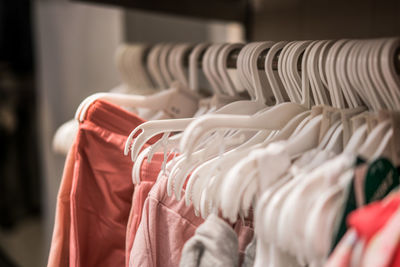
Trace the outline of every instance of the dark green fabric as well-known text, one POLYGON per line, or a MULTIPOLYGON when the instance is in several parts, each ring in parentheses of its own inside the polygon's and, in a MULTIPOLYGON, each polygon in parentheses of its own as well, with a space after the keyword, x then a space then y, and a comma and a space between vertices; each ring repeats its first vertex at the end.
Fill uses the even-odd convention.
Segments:
MULTIPOLYGON (((371 163, 368 167, 368 170, 366 174, 364 188, 364 197, 366 204, 382 199, 400 184, 398 171, 388 159, 384 158, 379 158, 371 163)), ((332 252, 347 230, 346 220, 350 212, 354 211, 357 207, 354 187, 354 183, 352 181, 349 185, 347 192, 347 199, 344 206, 343 213, 340 218, 340 222, 332 243, 331 252, 332 252)), ((366 162, 362 158, 358 158, 355 168, 356 167, 366 162)))

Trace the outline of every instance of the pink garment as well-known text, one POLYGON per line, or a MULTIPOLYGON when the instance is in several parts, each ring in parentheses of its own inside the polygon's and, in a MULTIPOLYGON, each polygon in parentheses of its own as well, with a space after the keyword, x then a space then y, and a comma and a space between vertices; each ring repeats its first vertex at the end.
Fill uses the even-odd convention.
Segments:
POLYGON ((400 204, 400 194, 395 195, 391 195, 384 199, 384 200, 371 203, 368 205, 356 210, 349 214, 347 221, 349 226, 357 231, 358 236, 363 239, 368 243, 371 239, 379 230, 385 226, 387 222, 390 218, 397 210, 400 204))
MULTIPOLYGON (((123 156, 123 150, 127 137, 134 128, 145 121, 119 107, 104 101, 97 101, 90 106, 87 116, 84 122, 80 124, 79 131, 75 142, 77 146, 75 167, 73 177, 72 189, 70 194, 71 208, 70 251, 70 266, 80 266, 84 267, 97 266, 125 266, 125 243, 126 227, 132 200, 132 196, 134 188, 131 179, 132 163, 130 157, 123 156)), ((154 138, 148 143, 153 143, 158 138, 154 138)))
POLYGON ((239 246, 239 266, 241 266, 243 261, 245 257, 245 251, 247 247, 251 242, 253 238, 254 234, 253 219, 253 211, 251 210, 249 215, 248 217, 243 219, 239 219, 233 226, 234 231, 237 233, 239 246))
POLYGON ((370 267, 382 267, 391 266, 390 263, 394 260, 397 248, 400 238, 400 233, 399 229, 400 221, 400 193, 393 193, 381 201, 372 203, 352 213, 349 218, 349 224, 356 229, 362 237, 364 239, 368 241, 363 257, 361 266, 370 267))
POLYGON ((349 267, 351 263, 351 258, 353 250, 358 240, 357 234, 355 230, 353 229, 349 229, 340 241, 324 266, 327 267, 349 267))
POLYGON ((140 267, 148 267, 179 266, 181 251, 185 242, 194 235, 196 229, 204 220, 200 217, 196 217, 191 206, 187 207, 184 201, 178 201, 173 197, 167 196, 167 177, 161 175, 149 193, 144 205, 142 216, 133 244, 130 254, 130 262, 129 266, 140 267))
MULTIPOLYGON (((193 206, 186 206, 184 198, 178 201, 173 196, 169 197, 167 194, 167 177, 161 175, 150 191, 144 205, 141 221, 137 230, 130 254, 130 259, 129 266, 134 267, 172 267, 179 266, 182 249, 187 240, 193 236, 197 227, 205 221, 200 217, 196 217, 194 211, 193 206)), ((247 221, 245 224, 239 223, 234 227, 239 239, 239 253, 243 255, 246 247, 251 240, 253 233, 253 229, 249 226, 251 223, 247 221)))
POLYGON ((62 178, 59 191, 58 193, 56 211, 55 222, 47 266, 50 267, 69 267, 69 246, 70 224, 70 194, 71 190, 75 159, 76 146, 73 145, 67 155, 62 178))
POLYGON ((370 241, 365 251, 364 256, 362 262, 362 267, 379 267, 400 266, 395 264, 400 237, 400 210, 398 207, 394 214, 393 214, 386 224, 381 230, 376 233, 370 241))
MULTIPOLYGON (((140 184, 136 186, 133 194, 131 210, 130 213, 127 227, 126 242, 126 266, 129 266, 129 258, 135 236, 141 220, 144 203, 152 187, 156 181, 162 166, 164 158, 164 153, 155 153, 153 157, 151 162, 147 162, 147 157, 143 162, 140 171, 140 176, 141 180, 140 184)), ((168 160, 168 161, 172 159, 174 155, 170 154, 168 160)))
POLYGON ((363 240, 366 244, 366 248, 362 260, 361 266, 368 266, 379 267, 388 266, 395 256, 400 234, 398 230, 398 226, 400 219, 399 207, 400 203, 400 194, 388 195, 384 200, 371 203, 350 213, 347 220, 348 224, 351 228, 342 239, 333 252, 325 266, 336 266, 340 267, 345 266, 349 266, 351 257, 355 243, 363 240))

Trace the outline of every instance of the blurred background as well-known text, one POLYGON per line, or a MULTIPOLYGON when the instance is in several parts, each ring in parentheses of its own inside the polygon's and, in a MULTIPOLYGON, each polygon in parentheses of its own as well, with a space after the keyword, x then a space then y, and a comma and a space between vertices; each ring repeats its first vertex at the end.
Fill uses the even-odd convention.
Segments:
POLYGON ((398 36, 400 32, 400 22, 397 18, 400 11, 400 1, 390 0, 319 1, 315 0, 209 0, 205 1, 183 0, 106 0, 78 1, 56 0, 0 0, 0 142, 1 146, 0 165, 0 266, 45 266, 53 227, 56 198, 65 158, 52 150, 52 139, 58 127, 72 118, 80 102, 87 96, 96 92, 107 91, 119 84, 120 80, 115 64, 115 53, 120 43, 197 42, 238 42, 260 40, 286 40, 338 38, 366 38, 386 36, 398 36))

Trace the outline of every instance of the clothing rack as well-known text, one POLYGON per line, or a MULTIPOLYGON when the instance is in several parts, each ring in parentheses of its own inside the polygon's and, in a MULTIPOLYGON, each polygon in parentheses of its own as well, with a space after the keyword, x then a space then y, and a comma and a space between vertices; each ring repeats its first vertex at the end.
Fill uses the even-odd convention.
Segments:
MULTIPOLYGON (((237 69, 237 60, 241 49, 234 49, 228 54, 227 63, 227 68, 232 69, 237 69)), ((265 70, 265 60, 268 53, 270 49, 265 49, 267 50, 262 51, 257 60, 257 66, 259 70, 265 70)), ((397 73, 400 75, 400 46, 394 54, 393 62, 397 73)), ((280 50, 276 55, 272 63, 272 70, 278 70, 278 62, 280 50)), ((192 50, 188 50, 184 57, 184 65, 187 67, 189 64, 189 56, 192 50)), ((152 47, 151 46, 145 51, 143 61, 146 62, 149 53, 152 47)), ((205 51, 199 56, 198 67, 202 69, 202 58, 205 52, 205 51)), ((303 53, 299 57, 298 63, 298 67, 299 72, 301 69, 301 64, 303 53)))

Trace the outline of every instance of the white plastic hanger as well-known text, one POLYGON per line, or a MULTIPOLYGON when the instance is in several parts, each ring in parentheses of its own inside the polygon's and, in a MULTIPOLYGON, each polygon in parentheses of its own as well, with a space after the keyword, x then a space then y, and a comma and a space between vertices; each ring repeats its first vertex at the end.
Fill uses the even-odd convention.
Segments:
MULTIPOLYGON (((362 155, 368 159, 372 159, 376 157, 381 153, 382 153, 387 146, 390 140, 392 135, 390 129, 390 122, 381 122, 374 128, 358 151, 362 155)), ((387 64, 381 64, 382 73, 394 73, 390 71, 393 70, 393 63, 388 60, 389 59, 383 60, 384 57, 392 57, 393 59, 394 54, 387 53, 383 56, 378 53, 371 53, 370 56, 381 57, 381 62, 385 62, 387 64)), ((383 108, 390 109, 392 105, 396 105, 396 103, 388 101, 386 101, 382 104, 380 104, 377 108, 381 109, 383 108)), ((371 72, 375 71, 375 77, 378 77, 381 73, 379 68, 374 68, 369 70, 371 72)), ((387 86, 379 88, 382 93, 386 90, 389 90, 387 86)), ((347 150, 354 149, 354 141, 348 146, 352 146, 347 150)), ((365 74, 365 70, 361 69, 360 72, 365 74)), ((391 45, 396 42, 387 42, 391 45)), ((380 40, 383 42, 380 44, 385 44, 384 40, 380 40)), ((400 87, 396 87, 398 92, 400 87)), ((382 83, 377 83, 382 86, 382 83)), ((387 78, 390 77, 388 74, 387 78)), ((392 84, 395 86, 397 84, 392 84)), ((391 91, 395 88, 392 88, 391 91)), ((391 93, 394 94, 394 91, 391 93)))
MULTIPOLYGON (((345 46, 346 40, 342 40, 335 43, 332 47, 332 51, 330 51, 331 58, 327 61, 326 65, 327 75, 328 84, 333 93, 338 90, 333 90, 338 87, 337 78, 339 73, 335 73, 336 68, 335 65, 340 59, 340 50, 345 46)), ((336 127, 332 135, 332 126, 329 130, 327 134, 331 134, 329 137, 329 141, 325 148, 329 151, 332 151, 338 154, 342 149, 341 139, 342 140, 341 136, 343 133, 343 126, 340 121, 335 123, 333 127, 336 127)), ((337 89, 342 90, 345 97, 347 104, 351 107, 355 107, 359 105, 359 101, 353 91, 344 91, 343 87, 337 89)), ((336 99, 336 103, 340 108, 344 108, 344 102, 340 100, 341 96, 337 94, 332 98, 336 99)), ((301 248, 298 248, 299 257, 303 257, 309 253, 305 249, 305 247, 301 248)), ((285 233, 281 229, 278 236, 281 240, 285 234, 287 236, 291 234, 285 233)), ((287 209, 293 207, 293 205, 283 205, 286 211, 282 211, 287 213, 287 209)), ((319 223, 312 220, 307 223, 314 225, 319 223)), ((323 218, 313 217, 314 220, 320 220, 323 218)), ((305 240, 309 243, 315 241, 305 240)), ((307 218, 310 216, 307 215, 303 218, 307 218)), ((328 136, 326 134, 325 138, 328 136)))
POLYGON ((161 72, 160 67, 159 58, 161 50, 165 44, 158 44, 154 46, 153 46, 149 52, 147 59, 147 64, 149 73, 152 78, 155 82, 157 86, 157 88, 162 89, 164 89, 168 87, 168 85, 163 76, 161 72))
MULTIPOLYGON (((264 113, 251 116, 214 115, 207 115, 190 124, 184 133, 181 143, 181 151, 189 157, 193 149, 203 136, 213 131, 218 130, 238 129, 245 130, 262 130, 269 129, 274 130, 282 128, 287 122, 297 114, 306 110, 307 105, 309 101, 309 96, 302 99, 303 105, 291 103, 283 103, 270 109, 264 113)), ((256 102, 261 103, 258 105, 265 105, 260 102, 264 102, 262 92, 256 91, 256 102)), ((252 62, 253 69, 257 71, 256 58, 252 62)), ((305 49, 309 42, 303 42, 301 47, 305 49)), ((296 66, 296 72, 297 70, 297 64, 296 66)))
MULTIPOLYGON (((266 140, 267 136, 271 136, 267 131, 261 131, 252 138, 238 147, 224 154, 222 158, 215 158, 203 164, 198 168, 196 168, 189 179, 185 197, 187 205, 190 200, 190 195, 194 194, 198 196, 202 195, 201 191, 211 188, 217 191, 221 180, 220 174, 211 174, 210 170, 213 170, 212 165, 218 164, 218 168, 222 173, 227 170, 239 160, 242 156, 240 155, 249 153, 253 146, 266 140), (209 182, 213 176, 217 176, 213 178, 216 182, 213 186, 209 186, 209 182), (195 182, 201 180, 200 184, 195 182)), ((284 42, 273 45, 268 51, 266 58, 265 65, 266 73, 269 74, 268 81, 271 87, 273 93, 277 105, 284 101, 281 93, 282 89, 277 80, 280 77, 275 76, 272 70, 272 60, 276 54, 285 44, 284 42)), ((195 201, 194 206, 198 209, 200 201, 198 197, 195 201)), ((210 196, 217 195, 214 193, 209 193, 205 192, 204 196, 210 196)), ((202 216, 207 216, 202 210, 202 216)), ((266 85, 262 85, 262 87, 270 87, 266 85)), ((248 198, 247 201, 251 201, 248 198)))
MULTIPOLYGON (((141 125, 132 131, 126 142, 124 153, 126 156, 129 152, 130 145, 134 135, 141 130, 142 133, 136 137, 133 144, 131 149, 132 153, 131 155, 132 161, 135 161, 137 155, 141 148, 148 140, 157 135, 161 133, 166 133, 183 131, 189 123, 193 121, 192 117, 187 119, 174 120, 154 121, 145 123, 141 125)), ((203 69, 210 82, 213 86, 213 89, 221 93, 223 93, 222 89, 219 86, 215 81, 209 69, 210 64, 209 64, 208 60, 213 60, 208 56, 212 55, 208 52, 213 50, 207 49, 203 59, 203 69)), ((230 107, 227 111, 224 107, 219 110, 215 113, 224 112, 230 112, 230 107)), ((197 59, 193 57, 191 59, 192 62, 191 65, 197 64, 197 59)), ((211 47, 209 48, 215 48, 219 50, 223 47, 219 45, 211 47)), ((223 52, 225 53, 229 53, 228 49, 223 52)), ((198 57, 201 53, 197 53, 198 57)), ((194 68, 192 71, 196 71, 194 68)), ((201 47, 205 48, 204 46, 201 47)))
POLYGON ((224 94, 224 89, 222 86, 222 82, 219 78, 218 74, 212 71, 213 66, 215 63, 215 53, 221 50, 224 46, 224 44, 214 44, 209 47, 205 52, 202 60, 203 72, 211 86, 212 90, 217 94, 224 94))
MULTIPOLYGON (((186 203, 189 204, 192 194, 199 196, 210 180, 212 167, 214 164, 218 164, 218 168, 223 172, 223 170, 227 170, 237 162, 243 155, 247 154, 253 144, 257 144, 266 139, 266 137, 270 135, 265 131, 261 131, 247 142, 232 150, 224 154, 222 158, 217 157, 210 160, 194 170, 188 181, 185 195, 186 203), (196 183, 197 180, 201 180, 201 183, 196 183)), ((276 104, 279 104, 283 102, 282 91, 284 91, 282 83, 277 75, 272 69, 272 62, 279 50, 282 49, 286 42, 281 42, 272 46, 268 51, 265 62, 265 69, 271 89, 276 100, 276 104)), ((194 204, 195 208, 199 208, 200 201, 199 197, 194 204)), ((222 179, 219 177, 215 177, 216 182, 217 181, 222 179)), ((213 188, 217 188, 219 186, 213 186, 213 188)), ((266 87, 266 85, 262 85, 262 87, 266 87)), ((284 92, 286 96, 288 94, 284 92)), ((213 174, 219 176, 219 174, 213 174)))
POLYGON ((385 107, 390 107, 390 97, 387 95, 386 90, 382 92, 378 92, 374 86, 371 80, 371 76, 368 71, 368 62, 367 62, 370 49, 370 41, 365 39, 359 49, 360 50, 358 60, 358 67, 357 71, 359 74, 360 80, 364 90, 366 90, 370 93, 371 101, 374 101, 376 103, 375 110, 379 110, 385 107))
MULTIPOLYGON (((356 151, 367 159, 372 160, 382 155, 388 146, 393 134, 393 130, 390 126, 390 121, 384 121, 375 126, 375 127, 364 142, 365 137, 367 129, 367 124, 364 124, 356 130, 346 149, 350 151, 356 151), (364 144, 358 149, 360 143, 364 144)), ((360 56, 367 58, 369 69, 364 68, 359 70, 361 76, 365 77, 369 76, 371 80, 367 80, 367 86, 369 86, 368 81, 376 86, 369 89, 378 89, 381 97, 384 108, 389 109, 396 106, 395 102, 388 98, 388 93, 390 93, 380 77, 380 70, 378 64, 371 64, 371 62, 377 62, 380 56, 379 54, 381 44, 379 40, 375 40, 371 42, 364 42, 364 50, 368 51, 360 54, 360 56)), ((383 66, 383 68, 388 68, 393 67, 391 63, 383 66)), ((326 215, 322 215, 318 217, 326 217, 326 215)), ((389 56, 393 59, 393 54, 389 56)), ((351 177, 354 174, 350 173, 351 177)))
MULTIPOLYGON (((170 134, 166 131, 172 131, 171 127, 178 127, 173 129, 175 131, 183 130, 185 128, 185 124, 188 124, 189 119, 183 119, 185 120, 163 121, 151 122, 142 124, 142 133, 146 133, 150 136, 155 136, 154 131, 165 132, 163 138, 170 134)), ((189 77, 198 77, 196 76, 190 75, 190 72, 197 71, 197 65, 198 57, 201 53, 201 51, 197 51, 197 57, 191 56, 190 60, 192 68, 189 72, 189 77)), ((212 99, 212 105, 221 105, 224 100, 226 104, 227 103, 234 100, 235 98, 220 98, 212 99)), ((220 52, 220 56, 224 57, 228 53, 233 49, 238 47, 238 44, 227 44, 225 50, 220 52)), ((136 144, 144 144, 146 138, 141 139, 137 138, 134 143, 132 147, 132 151, 138 151, 141 149, 136 149, 136 147, 140 147, 136 144)), ((212 60, 208 57, 209 53, 204 55, 203 60, 203 70, 208 68, 210 65, 208 60, 212 60)), ((153 145, 149 155, 150 160, 153 154, 161 144, 162 140, 160 140, 153 145)), ((129 145, 131 137, 139 129, 135 129, 135 130, 128 139, 125 149, 126 155, 129 150, 129 145)), ((172 137, 174 143, 179 140, 179 136, 175 135, 177 136, 172 137)), ((169 149, 172 149, 175 145, 168 142, 169 149)), ((131 153, 132 159, 133 161, 138 154, 131 153)), ((203 45, 203 50, 207 47, 203 45)), ((138 137, 143 137, 146 135, 142 135, 138 137)), ((212 80, 215 77, 210 77, 212 80)), ((135 164, 134 166, 134 167, 139 164, 135 164)), ((215 47, 218 49, 220 47, 215 47)))
POLYGON ((154 87, 152 83, 151 78, 148 73, 143 63, 143 59, 145 52, 150 48, 146 45, 140 44, 123 44, 118 47, 115 56, 116 66, 119 73, 122 81, 129 87, 131 93, 140 94, 148 94, 154 92, 154 87))
POLYGON ((171 72, 170 67, 168 63, 168 58, 169 54, 174 47, 179 46, 168 43, 167 43, 162 46, 159 56, 159 60, 160 70, 163 77, 167 84, 167 87, 171 86, 171 85, 173 81, 173 77, 171 72))
MULTIPOLYGON (((143 64, 143 58, 148 46, 141 44, 133 44, 129 45, 125 44, 119 46, 115 56, 116 66, 120 75, 123 84, 122 84, 114 88, 109 92, 131 93, 143 95, 151 94, 155 92, 151 79, 143 64)), ((53 150, 61 154, 66 155, 73 143, 79 127, 79 124, 76 120, 72 119, 58 128, 53 139, 53 150)), ((153 116, 148 112, 147 114, 140 114, 145 118, 153 116)))
MULTIPOLYGON (((183 183, 185 179, 194 166, 198 165, 202 161, 207 160, 211 156, 217 153, 220 142, 217 141, 216 145, 208 144, 205 150, 200 153, 196 152, 195 155, 195 159, 192 158, 192 162, 183 161, 181 162, 185 164, 176 164, 172 170, 170 175, 171 179, 169 180, 168 187, 168 192, 172 191, 171 187, 174 187, 175 195, 178 199, 181 197, 180 194, 183 183)), ((252 49, 256 49, 260 50, 260 47, 265 46, 270 44, 267 43, 256 43, 252 44, 249 44, 242 53, 242 55, 248 55, 254 57, 258 57, 258 55, 253 53, 252 49)), ((239 74, 241 74, 243 78, 246 77, 246 69, 239 69, 239 74)), ((245 79, 248 81, 248 87, 253 87, 252 83, 251 85, 249 77, 245 79)), ((244 63, 247 57, 239 57, 238 63, 242 59, 244 63)), ((257 83, 259 89, 257 90, 262 91, 262 87, 261 84, 257 83)), ((249 138, 248 133, 245 133, 244 141, 249 138)), ((229 138, 234 138, 238 137, 239 133, 238 134, 234 134, 229 138)), ((242 68, 247 64, 242 65, 242 68)), ((248 75, 251 72, 247 72, 248 75)), ((250 133, 250 136, 254 135, 250 133)))
POLYGON ((233 82, 230 77, 228 73, 228 71, 226 67, 228 57, 231 52, 238 49, 242 49, 244 45, 239 43, 235 44, 229 44, 222 48, 217 59, 217 67, 221 77, 223 81, 227 91, 230 96, 234 96, 238 93, 233 82))
POLYGON ((198 64, 200 56, 210 45, 211 44, 205 43, 200 43, 193 48, 189 56, 189 68, 188 72, 189 80, 189 89, 192 90, 197 91, 200 89, 199 84, 199 80, 198 76, 199 72, 198 64))
POLYGON ((186 89, 178 86, 174 86, 176 87, 148 96, 130 95, 114 93, 97 93, 84 100, 78 108, 75 118, 81 122, 85 119, 87 111, 92 103, 97 100, 103 100, 108 101, 116 105, 135 108, 144 108, 162 110, 174 117, 187 117, 194 113, 196 110, 199 97, 186 89))
POLYGON ((361 45, 361 41, 357 41, 353 40, 354 44, 351 48, 349 52, 346 66, 348 80, 350 83, 353 89, 356 90, 363 100, 364 104, 366 104, 369 109, 371 109, 377 105, 369 101, 371 101, 371 97, 369 93, 369 90, 366 90, 362 88, 360 80, 359 75, 356 70, 357 68, 357 62, 358 58, 357 56, 359 48, 361 45))
MULTIPOLYGON (((306 149, 307 144, 312 147, 317 144, 309 144, 308 141, 312 141, 312 137, 307 141, 306 137, 312 135, 313 131, 315 134, 319 129, 320 117, 317 117, 308 124, 303 130, 303 134, 299 133, 296 138, 291 141, 293 143, 288 143, 288 147, 287 147, 289 154, 295 155, 296 154, 303 149, 306 149), (302 145, 298 144, 302 143, 302 145)), ((224 191, 221 194, 221 208, 224 215, 231 220, 234 221, 236 218, 237 213, 240 206, 238 202, 232 203, 236 201, 229 196, 223 193, 224 191)), ((226 188, 223 190, 231 190, 236 196, 240 193, 235 191, 238 187, 239 178, 243 172, 236 171, 232 171, 227 174, 226 182, 222 188, 226 188)), ((247 194, 254 195, 255 191, 251 192, 246 192, 245 199, 250 199, 247 194)), ((246 162, 247 166, 255 166, 251 164, 249 164, 255 160, 251 159, 246 162)), ((299 48, 304 50, 308 46, 304 46, 299 48)), ((307 88, 303 87, 303 91, 307 88)), ((282 61, 283 59, 286 57, 282 57, 282 61)), ((248 177, 245 178, 248 179, 248 177)))
MULTIPOLYGON (((292 145, 295 143, 296 143, 295 139, 299 140, 301 140, 301 135, 302 134, 298 135, 294 139, 290 140, 289 144, 288 149, 289 154, 295 155, 299 150, 296 150, 296 147, 292 145), (290 143, 290 142, 294 142, 292 143, 290 143), (293 149, 295 150, 292 150, 293 149)), ((309 123, 307 127, 310 132, 311 133, 316 131, 312 130, 312 127, 317 127, 319 118, 315 118, 312 120, 316 121, 313 123, 312 121, 310 124, 309 123)), ((235 215, 235 210, 231 215, 230 219, 233 219, 235 215)), ((309 148, 310 148, 316 145, 314 143, 314 145, 310 144, 309 148)), ((337 134, 335 135, 340 135, 340 131, 335 133, 337 134)), ((314 139, 312 138, 308 139, 310 140, 314 139)), ((302 143, 304 142, 296 142, 304 144, 302 143)), ((225 211, 225 209, 222 210, 225 211)), ((337 137, 336 139, 338 139, 337 137)))
MULTIPOLYGON (((242 165, 236 169, 238 171, 232 171, 232 178, 228 175, 229 179, 235 180, 235 178, 241 177, 247 173, 246 180, 250 180, 254 182, 252 175, 249 175, 251 169, 253 169, 254 164, 252 164, 253 159, 249 158, 251 159, 246 161, 246 160, 242 161, 242 165)), ((312 64, 307 61, 308 54, 307 51, 314 47, 312 42, 306 49, 302 66, 303 72, 302 84, 302 88, 307 88, 308 84, 303 81, 307 79, 308 72, 304 71, 309 67, 304 63, 312 64)), ((243 195, 243 199, 247 199, 248 201, 253 198, 254 194, 257 190, 257 183, 252 183, 243 195)), ((305 117, 309 114, 299 114, 304 117, 302 117, 302 123, 306 122, 305 117)), ((300 123, 300 120, 295 125, 301 127, 299 129, 303 128, 300 123)), ((282 138, 282 135, 280 133, 275 137, 282 138)), ((236 184, 240 183, 236 178, 236 183, 234 182, 231 184, 236 184)), ((242 204, 247 208, 249 208, 248 204, 242 204)), ((271 140, 280 140, 275 138, 274 138, 271 140)), ((236 213, 235 209, 232 214, 236 213)), ((283 65, 285 64, 281 64, 281 66, 283 65)), ((296 133, 293 135, 297 135, 296 133)))
MULTIPOLYGON (((333 45, 332 49, 336 54, 335 58, 326 63, 327 76, 330 77, 330 81, 329 86, 332 86, 331 90, 334 91, 342 91, 347 104, 348 105, 355 110, 353 112, 355 114, 361 112, 361 109, 354 109, 361 105, 360 99, 356 92, 349 87, 345 86, 341 86, 339 81, 341 72, 337 65, 343 61, 342 57, 347 54, 347 50, 349 46, 346 46, 347 40, 338 41, 339 45, 337 46, 333 45), (336 90, 332 89, 337 88, 336 90)), ((325 148, 330 151, 338 153, 342 151, 343 148, 342 137, 344 129, 343 125, 340 125, 335 131, 325 148)), ((339 104, 339 108, 343 109, 345 108, 344 103, 339 101, 337 104, 339 104)))
MULTIPOLYGON (((366 157, 371 159, 376 157, 381 154, 386 147, 391 137, 392 132, 387 130, 389 126, 389 122, 383 122, 374 128, 364 144, 359 150, 360 154, 366 157)), ((373 44, 365 42, 357 48, 361 50, 358 54, 358 62, 366 62, 371 56, 375 56, 377 55, 370 52, 373 48, 373 44)), ((346 151, 350 151, 354 150, 357 146, 356 142, 360 143, 359 139, 365 139, 361 137, 365 135, 367 125, 364 124, 359 128, 355 132, 347 147, 346 146, 346 151)), ((360 76, 365 78, 372 74, 370 74, 367 69, 363 68, 359 68, 358 71, 360 76)), ((319 221, 327 216, 319 215, 321 216, 314 216, 309 223, 311 225, 316 225, 318 220, 319 221)), ((319 200, 322 201, 321 205, 326 205, 333 198, 327 198, 324 200, 319 200)), ((383 100, 384 105, 390 106, 390 101, 383 100)), ((370 87, 370 95, 374 95, 374 88, 370 87)), ((371 81, 367 79, 364 83, 365 86, 369 86, 368 81, 371 81)), ((327 195, 333 190, 331 190, 324 195, 327 195)), ((309 243, 314 241, 308 240, 308 244, 309 243)))
MULTIPOLYGON (((337 61, 336 68, 337 81, 343 90, 345 90, 349 92, 357 92, 350 82, 349 77, 348 70, 347 72, 348 63, 347 65, 349 54, 352 48, 357 42, 356 40, 348 40, 343 46, 338 55, 337 61)), ((359 105, 366 105, 366 98, 364 94, 359 94, 358 92, 357 97, 358 95, 360 99, 357 103, 359 105)))
MULTIPOLYGON (((156 122, 150 122, 143 124, 137 128, 131 134, 127 141, 125 148, 125 154, 127 154, 129 149, 129 145, 131 141, 131 137, 135 135, 137 131, 141 130, 142 134, 137 137, 132 147, 132 151, 140 151, 140 147, 151 138, 156 135, 163 132, 175 132, 184 130, 191 120, 187 119, 188 120, 174 121, 170 122, 166 121, 162 123, 156 122), (179 124, 175 124, 176 121, 179 124)), ((207 50, 203 58, 203 70, 210 82, 214 90, 220 93, 224 93, 222 89, 214 78, 210 69, 211 64, 215 64, 210 57, 212 53, 212 48, 216 48, 219 49, 223 47, 220 45, 215 45, 207 50)), ((240 101, 239 103, 233 105, 229 104, 223 107, 214 113, 238 113, 240 114, 247 106, 242 104, 247 102, 240 101)), ((230 52, 230 48, 228 48, 223 51, 222 56, 226 58, 228 53, 230 52)), ((134 161, 137 155, 133 154, 131 159, 134 161)), ((237 48, 237 44, 232 44, 233 48, 237 48)), ((252 94, 249 87, 249 94, 252 94)), ((255 111, 257 109, 251 108, 255 111)))
MULTIPOLYGON (((269 113, 270 118, 264 114, 269 112, 269 110, 264 113, 259 113, 265 116, 268 120, 267 122, 259 121, 253 119, 253 121, 247 117, 244 118, 239 116, 235 117, 234 116, 234 120, 239 122, 232 125, 227 125, 226 129, 235 128, 243 130, 263 130, 268 129, 268 124, 277 123, 270 129, 279 129, 283 127, 288 121, 296 115, 306 110, 303 106, 297 104, 289 103, 284 103, 278 106, 280 106, 282 110, 275 110, 276 115, 272 112, 269 113), (282 115, 275 121, 276 116, 279 116, 278 113, 282 115), (264 126, 260 127, 260 124, 264 126)), ((218 116, 216 121, 214 116, 210 121, 213 125, 208 124, 206 125, 209 129, 224 128, 220 127, 219 122, 225 122, 232 119, 230 116, 222 117, 224 116, 218 116)), ((184 134, 184 138, 187 132, 190 132, 191 128, 196 129, 197 126, 196 123, 202 123, 202 120, 208 120, 207 116, 204 117, 197 120, 188 127, 184 134)), ((258 54, 254 53, 252 63, 253 73, 257 71, 256 61, 259 53, 263 50, 260 48, 258 54)), ((195 144, 187 144, 186 150, 190 156, 191 153, 191 149, 195 144), (188 152, 187 147, 189 150, 188 152)), ((256 85, 260 80, 254 79, 256 85)), ((182 145, 184 140, 182 138, 181 149, 185 146, 182 145)), ((178 192, 174 192, 179 195, 179 186, 177 186, 178 192)), ((181 180, 178 185, 183 183, 181 180)), ((254 117, 259 116, 257 113, 254 117)), ((255 88, 258 89, 259 85, 255 88)), ((303 45, 303 48, 307 47, 303 45)), ((272 107, 271 110, 274 110, 272 107)), ((202 129, 205 133, 204 129, 202 129)), ((297 66, 296 69, 297 72, 297 66)))
POLYGON ((380 78, 379 64, 372 64, 376 67, 371 69, 370 61, 379 61, 379 54, 382 48, 382 41, 376 40, 367 40, 364 45, 364 55, 362 60, 363 68, 361 74, 365 78, 364 85, 369 87, 371 91, 376 91, 375 95, 381 99, 381 103, 389 109, 395 108, 395 101, 389 90, 382 83, 376 84, 376 79, 380 78), (384 90, 377 90, 377 88, 381 88, 384 90))
POLYGON ((279 104, 289 100, 288 95, 289 93, 285 91, 285 87, 283 85, 278 73, 276 73, 278 72, 273 70, 273 61, 276 57, 277 53, 283 49, 287 43, 287 42, 282 41, 284 42, 279 42, 275 44, 269 49, 265 59, 265 64, 264 64, 266 75, 270 84, 271 88, 272 91, 275 97, 276 103, 277 104, 279 104))
POLYGON ((398 90, 400 87, 400 79, 395 69, 393 62, 393 58, 395 58, 395 53, 400 45, 400 39, 398 38, 385 39, 385 45, 381 51, 381 56, 380 60, 381 66, 381 75, 383 75, 385 80, 387 83, 387 89, 389 90, 393 100, 395 101, 395 105, 397 109, 400 107, 400 91, 398 90))
MULTIPOLYGON (((121 106, 139 108, 146 108, 154 110, 161 110, 172 117, 179 118, 192 116, 197 109, 198 99, 199 99, 198 95, 192 92, 185 87, 180 85, 177 85, 172 88, 149 96, 144 96, 130 95, 107 93, 98 93, 91 96, 84 100, 78 108, 76 115, 76 117, 79 121, 83 121, 86 115, 87 110, 94 101, 100 99, 106 100, 117 105, 121 106)), ((164 73, 168 73, 169 71, 165 69, 164 73)), ((184 55, 180 54, 181 58, 184 55)), ((161 65, 167 65, 166 63, 161 65)))

